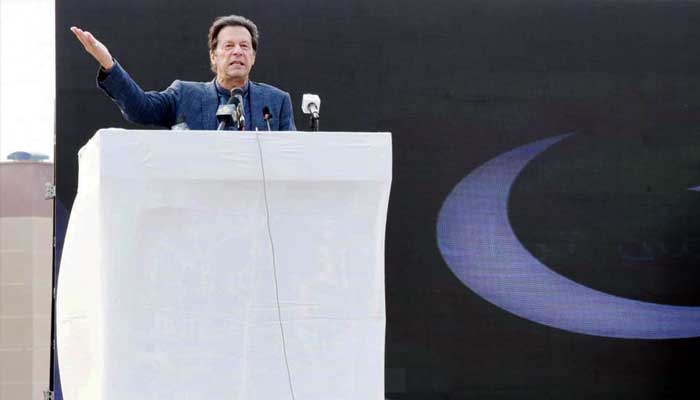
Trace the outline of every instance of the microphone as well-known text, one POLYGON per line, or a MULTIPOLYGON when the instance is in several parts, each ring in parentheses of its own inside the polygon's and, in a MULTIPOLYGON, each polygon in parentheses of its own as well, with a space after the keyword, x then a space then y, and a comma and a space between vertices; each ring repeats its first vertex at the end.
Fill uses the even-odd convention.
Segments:
POLYGON ((237 119, 235 115, 237 110, 237 104, 234 103, 239 100, 235 96, 231 96, 226 104, 220 105, 217 110, 216 117, 219 122, 217 129, 217 131, 224 130, 228 126, 232 125, 237 119))
POLYGON ((310 122, 310 126, 313 131, 319 131, 320 110, 321 100, 318 95, 310 94, 304 94, 302 100, 302 112, 305 114, 311 114, 310 122))
POLYGON ((245 116, 242 96, 243 92, 241 88, 233 88, 230 97, 227 103, 218 107, 216 116, 219 123, 217 130, 223 130, 228 126, 234 125, 239 130, 244 130, 245 124, 245 116))
POLYGON ((302 110, 304 114, 312 114, 312 118, 319 119, 319 116, 321 101, 320 97, 318 95, 310 94, 304 94, 302 100, 302 110))
POLYGON ((265 106, 263 109, 263 117, 267 125, 268 131, 271 131, 270 121, 272 120, 272 116, 270 110, 268 106, 265 106))
POLYGON ((237 126, 238 130, 242 131, 245 130, 245 119, 244 104, 242 96, 243 94, 243 90, 239 88, 234 88, 231 92, 231 98, 236 98, 237 108, 236 112, 237 126))
POLYGON ((171 126, 171 130, 179 130, 177 131, 189 130, 189 127, 183 115, 179 115, 177 118, 176 123, 175 125, 171 126))

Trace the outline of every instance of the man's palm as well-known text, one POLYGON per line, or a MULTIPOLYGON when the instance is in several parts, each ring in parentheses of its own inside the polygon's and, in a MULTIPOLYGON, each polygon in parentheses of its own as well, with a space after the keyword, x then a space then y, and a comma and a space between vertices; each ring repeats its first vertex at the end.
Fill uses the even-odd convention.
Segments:
POLYGON ((96 39, 90 32, 81 30, 80 28, 74 27, 70 27, 71 30, 84 47, 86 51, 90 54, 99 62, 101 66, 107 70, 112 69, 114 62, 110 53, 106 46, 96 39))

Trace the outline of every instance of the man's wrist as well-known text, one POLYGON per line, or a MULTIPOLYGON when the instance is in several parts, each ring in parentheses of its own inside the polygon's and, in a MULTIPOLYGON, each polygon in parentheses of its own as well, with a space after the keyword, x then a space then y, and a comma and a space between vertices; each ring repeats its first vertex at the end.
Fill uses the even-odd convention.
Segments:
POLYGON ((110 73, 113 68, 115 64, 115 62, 113 58, 110 58, 109 62, 105 64, 103 63, 101 63, 101 68, 104 73, 110 73))
POLYGON ((112 71, 116 68, 117 63, 116 60, 113 60, 112 67, 108 69, 106 69, 101 63, 98 69, 97 80, 99 82, 105 81, 110 75, 112 71))

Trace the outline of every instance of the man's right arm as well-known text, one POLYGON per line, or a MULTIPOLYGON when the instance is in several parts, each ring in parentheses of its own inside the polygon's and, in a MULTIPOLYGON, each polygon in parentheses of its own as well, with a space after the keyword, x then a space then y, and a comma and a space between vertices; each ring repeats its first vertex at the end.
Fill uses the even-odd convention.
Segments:
POLYGON ((96 39, 90 32, 85 31, 73 26, 71 30, 85 48, 85 50, 95 58, 101 66, 97 77, 97 85, 103 90, 116 102, 126 119, 139 124, 169 127, 176 123, 177 101, 179 94, 179 82, 177 81, 163 92, 144 92, 128 74, 113 58, 106 46, 96 39))
POLYGON ((100 68, 97 77, 97 85, 117 104, 125 118, 132 122, 144 125, 154 125, 168 128, 176 124, 177 100, 180 90, 180 82, 176 81, 164 91, 160 92, 151 91, 145 92, 128 74, 116 60, 110 72, 100 68))

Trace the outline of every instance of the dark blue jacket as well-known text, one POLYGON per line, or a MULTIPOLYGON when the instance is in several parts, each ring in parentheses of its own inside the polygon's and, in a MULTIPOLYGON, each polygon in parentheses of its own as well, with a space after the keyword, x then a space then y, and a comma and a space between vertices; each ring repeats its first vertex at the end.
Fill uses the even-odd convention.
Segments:
MULTIPOLYGON (((216 130, 217 124, 216 113, 219 103, 216 87, 213 80, 209 82, 192 82, 176 80, 165 90, 160 92, 150 91, 145 93, 117 62, 108 74, 98 73, 98 86, 108 94, 118 105, 126 119, 132 122, 144 125, 152 125, 169 128, 177 124, 186 123, 189 129, 198 130, 216 130)), ((289 94, 272 86, 250 81, 249 91, 251 115, 253 119, 252 124, 248 123, 247 130, 267 130, 262 111, 266 105, 272 113, 271 130, 296 130, 294 122, 291 101, 289 94)))

